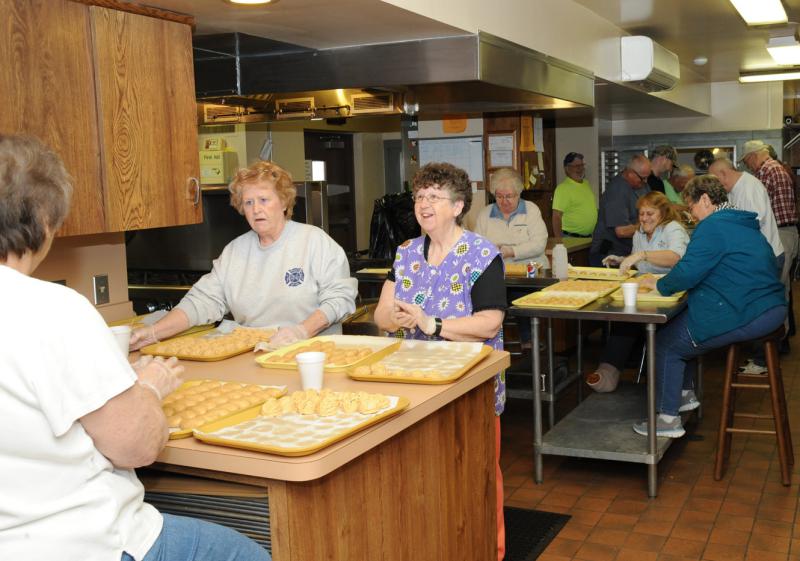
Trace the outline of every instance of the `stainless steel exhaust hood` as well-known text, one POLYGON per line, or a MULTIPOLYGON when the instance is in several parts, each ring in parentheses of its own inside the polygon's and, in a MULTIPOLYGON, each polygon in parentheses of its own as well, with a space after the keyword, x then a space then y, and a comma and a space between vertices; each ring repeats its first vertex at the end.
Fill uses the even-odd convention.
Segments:
POLYGON ((594 75, 588 71, 484 32, 479 34, 401 42, 315 50, 239 34, 195 38, 195 70, 198 99, 207 106, 202 120, 208 124, 216 122, 272 120, 291 118, 345 117, 409 112, 435 116, 451 113, 481 113, 594 106, 594 75))

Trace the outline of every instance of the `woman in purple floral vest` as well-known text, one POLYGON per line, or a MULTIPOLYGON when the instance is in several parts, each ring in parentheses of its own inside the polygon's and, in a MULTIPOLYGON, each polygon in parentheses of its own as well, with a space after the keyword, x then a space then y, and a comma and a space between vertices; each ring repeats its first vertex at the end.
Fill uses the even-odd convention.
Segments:
MULTIPOLYGON (((394 264, 383 287, 374 317, 380 328, 399 337, 430 340, 481 341, 498 350, 503 350, 502 326, 506 305, 503 261, 496 246, 481 236, 463 229, 462 220, 471 207, 472 189, 466 172, 448 163, 430 163, 418 171, 413 182, 415 214, 424 236, 403 242, 398 248, 394 264)), ((495 377, 495 393, 497 477, 498 559, 502 560, 505 549, 502 501, 503 495, 502 475, 499 466, 500 442, 500 416, 505 406, 505 375, 503 371, 495 377)))

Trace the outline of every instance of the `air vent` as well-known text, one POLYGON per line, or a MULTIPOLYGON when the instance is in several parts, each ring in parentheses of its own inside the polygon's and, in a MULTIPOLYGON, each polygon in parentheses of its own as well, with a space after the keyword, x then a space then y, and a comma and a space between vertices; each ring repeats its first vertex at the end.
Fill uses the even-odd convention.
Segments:
POLYGON ((245 111, 243 107, 209 104, 203 104, 203 124, 228 123, 237 123, 245 111))
POLYGON ((353 94, 351 97, 351 115, 394 112, 394 94, 389 92, 377 94, 365 93, 353 94))
POLYGON ((278 119, 283 119, 309 117, 313 117, 315 112, 315 102, 313 97, 300 98, 276 100, 276 110, 278 119))

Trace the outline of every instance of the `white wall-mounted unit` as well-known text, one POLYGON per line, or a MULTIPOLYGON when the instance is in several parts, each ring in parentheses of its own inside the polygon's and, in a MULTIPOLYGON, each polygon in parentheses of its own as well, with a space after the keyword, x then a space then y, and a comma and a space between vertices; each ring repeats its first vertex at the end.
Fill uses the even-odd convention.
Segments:
POLYGON ((678 56, 645 36, 627 36, 621 38, 621 82, 633 82, 649 92, 663 91, 672 89, 680 79, 680 66, 678 56))

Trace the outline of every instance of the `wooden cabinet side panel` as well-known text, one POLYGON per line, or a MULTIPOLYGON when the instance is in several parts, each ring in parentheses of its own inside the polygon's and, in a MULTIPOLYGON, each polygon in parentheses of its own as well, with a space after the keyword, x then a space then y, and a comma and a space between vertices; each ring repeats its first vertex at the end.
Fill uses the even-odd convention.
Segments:
POLYGON ((92 234, 105 231, 97 133, 97 121, 87 7, 64 0, 0 0, 0 101, 4 109, 0 114, 0 134, 24 133, 38 137, 60 155, 73 179, 74 191, 70 214, 58 235, 92 234))
POLYGON ((274 561, 341 561, 359 559, 398 561, 413 559, 482 560, 496 557, 496 537, 493 387, 489 381, 330 475, 315 482, 286 484, 288 517, 274 511, 272 525, 278 536, 288 536, 290 545, 280 544, 279 552, 292 551, 288 558, 275 552, 274 561), (289 528, 275 528, 284 524, 289 528))
POLYGON ((201 207, 193 203, 187 180, 199 174, 190 28, 186 25, 92 6, 90 12, 94 39, 95 71, 97 84, 101 143, 106 182, 106 224, 109 231, 135 229, 195 223, 201 221, 201 207))

